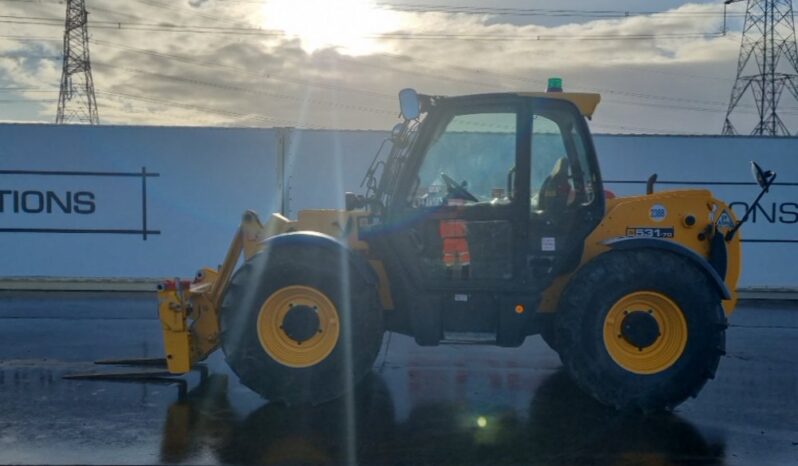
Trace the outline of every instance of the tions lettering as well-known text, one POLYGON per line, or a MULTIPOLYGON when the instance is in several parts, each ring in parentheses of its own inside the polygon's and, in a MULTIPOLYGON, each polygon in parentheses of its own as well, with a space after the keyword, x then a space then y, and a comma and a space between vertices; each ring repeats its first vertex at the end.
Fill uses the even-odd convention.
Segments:
POLYGON ((24 191, 0 190, 0 213, 18 213, 37 214, 44 213, 51 214, 55 213, 88 215, 96 212, 95 194, 88 191, 73 192, 69 191, 61 192, 28 190, 24 191))

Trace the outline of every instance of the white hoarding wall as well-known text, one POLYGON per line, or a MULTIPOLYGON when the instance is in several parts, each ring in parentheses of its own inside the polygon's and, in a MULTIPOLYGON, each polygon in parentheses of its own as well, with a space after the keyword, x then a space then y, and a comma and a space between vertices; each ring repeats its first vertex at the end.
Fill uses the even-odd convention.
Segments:
MULTIPOLYGON (((297 210, 309 208, 344 208, 344 192, 362 193, 364 189, 360 185, 364 175, 373 158, 383 141, 388 137, 388 133, 373 131, 335 131, 293 130, 288 138, 289 142, 286 146, 286 214, 295 218, 297 210)), ((386 144, 383 150, 383 155, 387 155, 390 145, 386 144)))
POLYGON ((140 127, 108 127, 29 125, 0 125, 0 249, 4 258, 0 263, 0 276, 121 277, 191 276, 202 265, 216 266, 222 259, 245 207, 269 212, 278 204, 274 130, 140 127))
MULTIPOLYGON (((292 218, 303 208, 342 208, 346 191, 361 192, 362 176, 388 132, 273 129, 53 126, 49 125, 0 125, 0 244, 5 258, 0 263, 0 276, 131 277, 191 276, 199 266, 219 264, 244 209, 257 210, 265 220, 270 211, 282 211, 292 218)), ((798 287, 794 263, 798 260, 798 138, 705 137, 596 135, 595 140, 607 188, 619 195, 644 192, 648 175, 658 173, 657 190, 685 187, 707 187, 741 214, 758 192, 749 172, 750 159, 779 172, 776 185, 744 229, 744 267, 742 287, 798 287)))

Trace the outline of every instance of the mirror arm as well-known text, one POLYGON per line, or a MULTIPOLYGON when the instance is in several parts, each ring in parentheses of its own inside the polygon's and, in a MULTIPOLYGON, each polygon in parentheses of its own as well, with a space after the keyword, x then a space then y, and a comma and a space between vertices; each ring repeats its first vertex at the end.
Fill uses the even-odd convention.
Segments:
POLYGON ((361 189, 363 187, 368 179, 373 176, 373 175, 376 170, 376 164, 377 160, 385 145, 391 139, 390 137, 383 140, 377 151, 374 156, 360 184, 361 189))
POLYGON ((776 179, 776 175, 774 172, 771 177, 767 180, 765 184, 762 188, 759 194, 751 205, 747 208, 745 213, 741 220, 739 220, 735 226, 725 235, 725 240, 730 241, 734 236, 739 229, 748 219, 751 213, 758 205, 764 194, 768 192, 770 187, 776 179))

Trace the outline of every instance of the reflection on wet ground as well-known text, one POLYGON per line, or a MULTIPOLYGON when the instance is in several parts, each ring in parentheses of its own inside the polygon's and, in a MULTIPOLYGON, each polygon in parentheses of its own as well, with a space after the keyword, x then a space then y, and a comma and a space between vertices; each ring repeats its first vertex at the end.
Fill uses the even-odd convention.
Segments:
MULTIPOLYGON (((403 423, 396 421, 389 391, 379 376, 371 375, 355 397, 356 461, 362 464, 629 464, 668 465, 698 459, 704 464, 723 464, 723 443, 708 440, 688 422, 671 413, 648 417, 626 417, 604 409, 578 391, 565 374, 559 371, 547 376, 532 396, 528 416, 508 408, 477 410, 456 401, 415 405, 403 423)), ((163 434, 160 459, 164 462, 191 461, 193 452, 211 449, 219 461, 234 463, 297 464, 347 464, 347 432, 344 427, 347 414, 344 401, 311 408, 292 408, 275 404, 265 404, 242 419, 236 417, 227 397, 225 375, 213 375, 169 408, 163 434)))
MULTIPOLYGON (((798 370, 798 358, 792 345, 798 335, 798 310, 787 306, 747 306, 732 320, 728 353, 717 376, 696 399, 683 404, 676 412, 645 416, 621 414, 600 406, 579 391, 561 370, 555 354, 536 338, 513 350, 479 346, 418 348, 408 339, 394 335, 386 342, 374 370, 349 402, 342 400, 315 407, 290 407, 264 401, 240 385, 217 354, 208 361, 208 375, 191 374, 181 384, 68 381, 60 379, 64 374, 95 368, 89 363, 93 357, 159 356, 158 323, 150 318, 149 301, 124 298, 114 305, 130 309, 113 315, 77 312, 66 316, 38 302, 1 297, 0 318, 0 463, 216 463, 293 465, 316 464, 411 465, 420 464, 482 465, 525 464, 673 465, 680 464, 798 464, 798 370)), ((84 310, 109 304, 82 298, 84 310)))

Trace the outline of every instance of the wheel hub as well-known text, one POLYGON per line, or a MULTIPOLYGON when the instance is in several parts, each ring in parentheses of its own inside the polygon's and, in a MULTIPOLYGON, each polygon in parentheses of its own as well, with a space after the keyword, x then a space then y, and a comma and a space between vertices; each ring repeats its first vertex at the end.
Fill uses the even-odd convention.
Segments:
POLYGON ((641 350, 650 346, 655 342, 660 335, 660 331, 659 326, 651 311, 636 310, 628 313, 623 319, 621 326, 621 334, 627 342, 641 350))
POLYGON ((304 305, 292 305, 283 320, 281 328, 288 338, 295 341, 300 344, 310 339, 320 331, 320 322, 317 310, 310 306, 304 305))
POLYGON ((636 291, 621 297, 607 312, 604 318, 603 333, 604 346, 611 358, 622 368, 635 374, 656 374, 669 368, 683 355, 688 339, 688 330, 685 316, 680 307, 666 295, 653 291, 636 291))
POLYGON ((321 291, 313 287, 298 285, 292 285, 274 291, 263 304, 258 314, 257 323, 258 337, 263 348, 269 356, 279 363, 289 367, 309 367, 324 361, 336 347, 340 332, 338 312, 332 301, 321 291))

